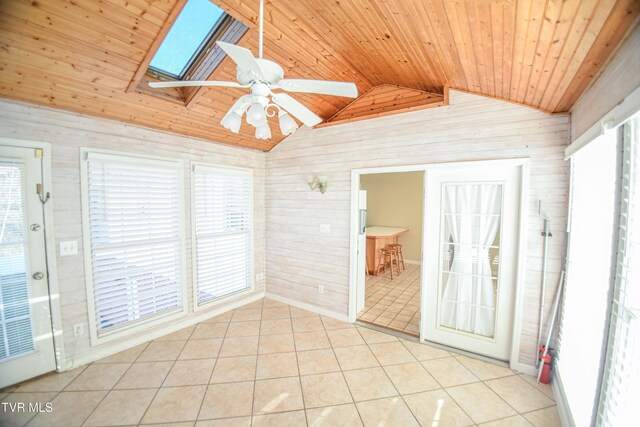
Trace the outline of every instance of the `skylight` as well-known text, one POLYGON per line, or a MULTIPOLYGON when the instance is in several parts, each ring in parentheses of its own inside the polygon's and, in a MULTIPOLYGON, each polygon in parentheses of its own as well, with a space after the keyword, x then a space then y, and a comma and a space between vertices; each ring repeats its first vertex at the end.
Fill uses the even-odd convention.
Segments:
POLYGON ((221 9, 208 0, 188 0, 150 63, 150 68, 178 79, 182 78, 207 41, 218 23, 225 14, 221 9))

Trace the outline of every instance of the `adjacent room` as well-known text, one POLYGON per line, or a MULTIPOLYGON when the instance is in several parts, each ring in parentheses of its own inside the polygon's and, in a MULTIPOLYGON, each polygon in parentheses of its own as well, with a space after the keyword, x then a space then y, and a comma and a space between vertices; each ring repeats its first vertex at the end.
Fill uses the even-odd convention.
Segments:
POLYGON ((0 426, 431 426, 627 427, 638 424, 640 383, 640 1, 634 0, 361 0, 339 1, 291 0, 4 0, 0 6, 0 426))

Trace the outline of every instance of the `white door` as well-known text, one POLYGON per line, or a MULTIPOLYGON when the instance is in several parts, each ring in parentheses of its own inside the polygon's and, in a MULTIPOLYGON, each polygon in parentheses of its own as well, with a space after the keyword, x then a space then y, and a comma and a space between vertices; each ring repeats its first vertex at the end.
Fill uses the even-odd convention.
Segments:
POLYGON ((56 368, 50 311, 45 249, 43 206, 37 192, 37 186, 42 184, 41 151, 31 148, 22 148, 0 145, 0 388, 52 371, 56 368))
POLYGON ((521 166, 496 162, 487 162, 483 165, 457 165, 428 170, 426 180, 425 276, 422 318, 423 324, 422 338, 472 352, 507 361, 510 355, 517 272, 521 166))
POLYGON ((366 226, 367 204, 367 192, 364 190, 359 190, 358 197, 359 220, 358 237, 358 248, 357 271, 356 313, 358 313, 365 308, 365 297, 366 287, 365 287, 367 271, 368 269, 366 263, 366 226))

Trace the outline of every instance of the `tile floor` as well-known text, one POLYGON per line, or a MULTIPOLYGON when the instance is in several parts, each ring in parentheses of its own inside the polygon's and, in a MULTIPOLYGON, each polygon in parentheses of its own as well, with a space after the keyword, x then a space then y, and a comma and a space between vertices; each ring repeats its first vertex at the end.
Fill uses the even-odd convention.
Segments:
POLYGON ((551 387, 536 384, 533 377, 517 374, 505 368, 318 315, 271 300, 261 300, 194 326, 68 372, 52 374, 0 391, 1 402, 52 402, 53 411, 49 413, 7 413, 0 405, 0 426, 90 426, 156 424, 183 426, 434 426, 497 426, 560 426, 551 387))
POLYGON ((365 308, 358 315, 358 320, 389 328, 415 336, 419 336, 420 302, 420 265, 412 264, 405 264, 406 269, 392 279, 388 273, 382 273, 377 276, 367 276, 365 284, 365 308))

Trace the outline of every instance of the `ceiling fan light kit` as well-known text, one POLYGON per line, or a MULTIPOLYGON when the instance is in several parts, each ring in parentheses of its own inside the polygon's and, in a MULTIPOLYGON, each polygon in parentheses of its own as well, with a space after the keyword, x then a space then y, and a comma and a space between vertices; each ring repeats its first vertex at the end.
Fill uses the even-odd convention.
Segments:
POLYGON ((238 134, 242 123, 242 116, 246 114, 247 123, 256 128, 255 137, 259 139, 271 139, 271 133, 267 118, 275 116, 275 111, 269 112, 270 107, 278 110, 279 129, 283 135, 290 135, 299 127, 292 115, 308 127, 312 127, 320 123, 322 119, 302 104, 286 93, 272 91, 278 89, 289 92, 308 93, 355 98, 359 95, 355 83, 332 81, 297 79, 284 79, 284 69, 275 62, 262 58, 263 42, 263 0, 260 0, 259 27, 259 57, 255 58, 249 49, 219 41, 215 42, 237 65, 237 82, 209 81, 186 81, 150 82, 149 86, 154 88, 204 86, 211 87, 216 86, 221 87, 250 88, 251 94, 240 97, 221 120, 221 125, 232 132, 238 134))

